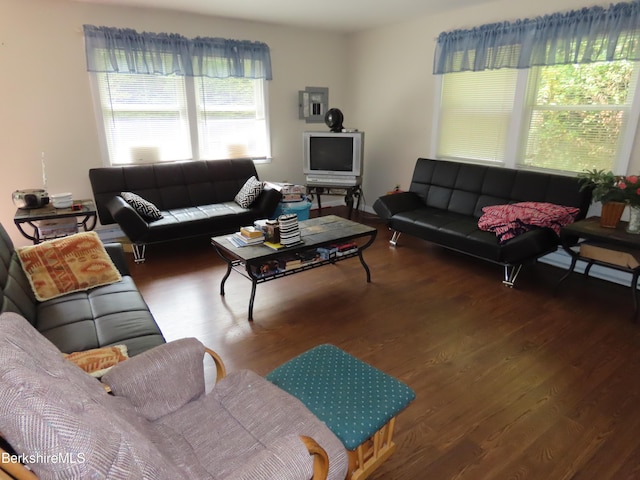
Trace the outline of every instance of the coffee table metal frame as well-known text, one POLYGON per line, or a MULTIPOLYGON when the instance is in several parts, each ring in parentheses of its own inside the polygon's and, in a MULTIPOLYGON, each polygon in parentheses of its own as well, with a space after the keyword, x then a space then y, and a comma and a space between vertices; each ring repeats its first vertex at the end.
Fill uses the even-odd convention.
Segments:
POLYGON ((300 227, 303 244, 297 246, 275 250, 261 244, 243 247, 236 247, 228 240, 229 234, 213 237, 211 241, 217 253, 227 264, 227 270, 220 283, 220 294, 225 296, 225 283, 233 270, 251 281, 252 285, 248 311, 248 320, 253 320, 253 310, 257 285, 266 282, 356 257, 358 257, 366 273, 367 282, 371 283, 371 275, 370 270, 363 257, 363 251, 373 243, 378 231, 374 228, 332 215, 300 221, 300 227), (256 273, 260 266, 270 261, 278 260, 286 256, 333 244, 354 241, 360 239, 366 240, 356 251, 342 256, 319 260, 291 269, 265 275, 260 275, 256 273))

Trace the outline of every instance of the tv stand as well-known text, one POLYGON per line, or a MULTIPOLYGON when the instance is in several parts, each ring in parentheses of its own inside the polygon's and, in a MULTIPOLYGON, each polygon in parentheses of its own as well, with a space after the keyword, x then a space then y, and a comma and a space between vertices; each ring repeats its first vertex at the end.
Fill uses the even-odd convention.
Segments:
POLYGON ((307 193, 312 197, 317 194, 318 206, 318 214, 320 217, 322 213, 321 196, 323 194, 344 194, 345 202, 348 207, 348 219, 351 219, 353 209, 354 197, 356 198, 356 210, 358 210, 362 193, 361 185, 358 184, 351 186, 323 185, 313 184, 306 183, 307 193))

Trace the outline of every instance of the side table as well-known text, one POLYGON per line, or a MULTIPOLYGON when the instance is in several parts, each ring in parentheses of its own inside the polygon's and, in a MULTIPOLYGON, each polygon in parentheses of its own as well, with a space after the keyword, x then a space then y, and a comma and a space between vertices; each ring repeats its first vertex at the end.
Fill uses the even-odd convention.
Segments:
POLYGON ((362 189, 360 184, 352 186, 322 185, 312 184, 306 184, 307 193, 312 196, 317 194, 318 204, 318 215, 321 215, 322 206, 321 203, 321 194, 331 194, 338 191, 340 194, 344 194, 345 202, 348 207, 348 219, 351 219, 354 201, 354 196, 356 199, 356 210, 359 210, 360 200, 362 193, 362 189))
POLYGON ((85 231, 89 231, 95 228, 97 220, 96 208, 93 200, 76 200, 73 205, 81 205, 80 209, 65 208, 61 209, 55 208, 50 204, 40 208, 30 209, 17 209, 14 215, 14 222, 21 234, 35 244, 39 243, 43 240, 40 236, 38 225, 36 222, 46 220, 78 217, 77 225, 85 231), (25 231, 24 226, 28 226, 32 229, 32 233, 25 231))
POLYGON ((626 228, 628 222, 621 221, 616 228, 608 228, 600 227, 600 217, 591 217, 566 226, 561 229, 560 236, 562 248, 571 256, 571 265, 566 274, 560 279, 559 284, 571 275, 575 269, 577 261, 581 260, 587 263, 584 273, 588 277, 592 265, 598 265, 632 274, 631 285, 631 291, 634 310, 634 317, 637 323, 638 304, 637 286, 640 275, 640 266, 620 264, 600 259, 592 258, 581 254, 579 249, 574 249, 585 242, 591 242, 599 247, 606 249, 609 247, 612 251, 638 255, 640 251, 640 235, 627 233, 626 228))

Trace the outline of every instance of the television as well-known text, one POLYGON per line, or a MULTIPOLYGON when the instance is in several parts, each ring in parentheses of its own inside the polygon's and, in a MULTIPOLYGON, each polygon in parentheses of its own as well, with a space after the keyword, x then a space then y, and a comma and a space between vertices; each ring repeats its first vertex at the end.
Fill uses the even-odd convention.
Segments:
POLYGON ((307 184, 326 185, 337 185, 354 186, 360 184, 363 171, 364 132, 303 132, 303 172, 306 176, 307 184))

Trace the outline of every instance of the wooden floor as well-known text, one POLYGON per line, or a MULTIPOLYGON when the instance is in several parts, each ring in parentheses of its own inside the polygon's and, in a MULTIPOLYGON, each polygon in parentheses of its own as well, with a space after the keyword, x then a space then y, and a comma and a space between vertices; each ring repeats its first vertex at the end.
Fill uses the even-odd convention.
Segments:
MULTIPOLYGON (((363 268, 355 259, 258 285, 253 322, 246 321, 251 282, 232 272, 223 298, 219 294, 219 282, 226 268, 206 240, 148 247, 147 264, 131 266, 134 277, 167 339, 195 336, 222 355, 229 371, 247 367, 263 375, 292 357, 320 343, 332 343, 409 384, 416 392, 417 398, 399 417, 396 425, 398 450, 371 478, 384 479, 617 480, 640 478, 640 327, 631 322, 632 312, 629 288, 594 279, 586 279, 576 274, 554 290, 562 270, 542 264, 524 268, 514 290, 501 285, 502 268, 403 235, 397 248, 388 247, 389 232, 373 216, 361 214, 353 219, 379 227, 378 239, 364 255, 372 271, 372 283, 367 285, 363 268)), ((327 209, 323 213, 345 214, 344 209, 327 209)))

